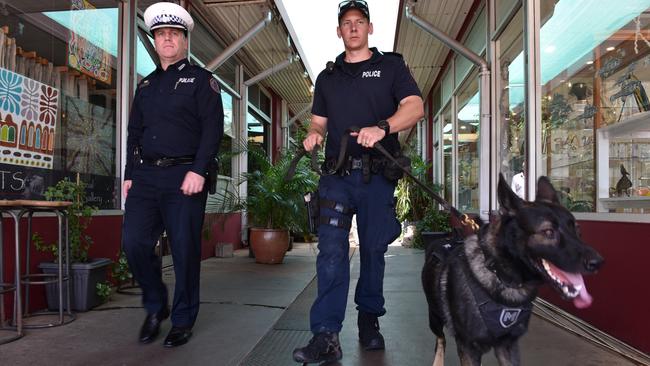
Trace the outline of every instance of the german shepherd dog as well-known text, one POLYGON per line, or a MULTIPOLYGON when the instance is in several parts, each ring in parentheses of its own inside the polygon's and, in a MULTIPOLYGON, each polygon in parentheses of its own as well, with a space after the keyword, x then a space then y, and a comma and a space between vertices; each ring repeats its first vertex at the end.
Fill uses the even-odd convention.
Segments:
POLYGON ((445 338, 443 326, 452 332, 456 341, 458 355, 463 366, 480 365, 483 354, 493 348, 500 365, 520 365, 517 339, 526 332, 538 288, 545 283, 557 290, 564 298, 572 300, 576 307, 583 308, 590 306, 592 299, 585 286, 582 274, 597 272, 604 259, 580 239, 579 230, 572 214, 559 203, 557 193, 546 176, 538 180, 538 191, 534 202, 527 202, 515 195, 501 174, 498 185, 499 213, 490 224, 483 226, 478 234, 467 237, 462 245, 458 245, 445 256, 435 255, 435 242, 426 249, 426 260, 422 273, 422 281, 428 304, 430 328, 437 337, 434 366, 442 366, 444 362, 445 338))

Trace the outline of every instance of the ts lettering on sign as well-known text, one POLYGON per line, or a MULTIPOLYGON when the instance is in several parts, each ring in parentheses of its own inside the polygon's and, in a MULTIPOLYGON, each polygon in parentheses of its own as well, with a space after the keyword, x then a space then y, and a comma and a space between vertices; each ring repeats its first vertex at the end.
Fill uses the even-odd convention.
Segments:
POLYGON ((377 70, 373 71, 364 71, 362 74, 362 78, 380 78, 381 70, 377 70))

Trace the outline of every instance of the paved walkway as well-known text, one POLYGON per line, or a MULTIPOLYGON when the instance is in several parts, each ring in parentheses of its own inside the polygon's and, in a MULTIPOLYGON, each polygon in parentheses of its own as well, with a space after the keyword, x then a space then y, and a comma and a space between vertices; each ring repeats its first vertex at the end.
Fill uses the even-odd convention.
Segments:
MULTIPOLYGON (((304 344, 311 337, 308 328, 308 311, 315 294, 315 245, 296 244, 295 249, 289 252, 282 265, 261 265, 248 258, 248 251, 238 251, 234 258, 212 258, 202 262, 201 309, 193 337, 187 345, 174 349, 163 349, 162 341, 170 327, 170 322, 163 323, 159 340, 149 345, 139 345, 136 339, 144 315, 138 296, 114 295, 112 300, 96 310, 78 314, 76 321, 64 326, 50 329, 30 330, 22 340, 0 346, 0 365, 22 366, 27 365, 89 365, 93 366, 114 365, 265 365, 298 365, 291 360, 291 349, 304 344)), ((426 304, 420 285, 419 273, 423 259, 422 251, 392 246, 387 255, 385 290, 388 313, 380 320, 387 347, 386 351, 366 352, 359 349, 356 332, 356 311, 353 305, 348 306, 347 318, 341 335, 344 357, 339 365, 408 366, 431 365, 433 357, 433 337, 428 328, 426 304)), ((633 365, 628 362, 534 316, 528 335, 522 341, 523 365, 633 365)), ((447 365, 458 365, 453 342, 448 343, 447 365)), ((358 278, 358 256, 352 251, 352 279, 358 278)), ((484 359, 483 365, 497 365, 494 357, 490 355, 484 359)), ((173 271, 165 271, 165 282, 173 283, 173 271)), ((353 304, 353 290, 348 303, 353 304)), ((353 279, 351 289, 357 284, 353 279)))
MULTIPOLYGON (((434 338, 428 326, 427 306, 420 280, 420 272, 423 261, 423 251, 391 246, 386 256, 385 294, 387 314, 380 318, 380 327, 386 341, 386 351, 363 351, 359 345, 356 322, 357 314, 354 303, 354 288, 356 280, 351 281, 346 318, 340 337, 344 356, 340 363, 329 364, 328 366, 430 366, 433 360, 434 338)), ((591 365, 615 366, 634 365, 629 362, 533 315, 528 333, 521 342, 522 364, 529 366, 579 366, 591 365)), ((296 347, 305 345, 311 336, 309 329, 309 308, 316 292, 315 280, 285 312, 273 328, 241 364, 247 366, 261 365, 272 366, 299 365, 292 362, 291 351, 296 347)), ((448 340, 445 366, 459 365, 453 338, 448 340)), ((351 263, 351 279, 358 278, 359 260, 354 252, 351 263)), ((496 359, 491 352, 483 358, 483 366, 497 366, 496 359)))

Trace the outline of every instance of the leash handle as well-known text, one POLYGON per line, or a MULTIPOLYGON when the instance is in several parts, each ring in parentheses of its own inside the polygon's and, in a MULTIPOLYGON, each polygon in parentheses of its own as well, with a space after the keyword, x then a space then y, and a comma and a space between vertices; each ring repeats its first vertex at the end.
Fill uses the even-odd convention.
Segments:
POLYGON ((318 162, 318 153, 320 150, 321 146, 317 144, 314 147, 311 151, 311 157, 310 162, 312 170, 315 171, 318 175, 322 176, 323 174, 320 168, 320 166, 318 162))

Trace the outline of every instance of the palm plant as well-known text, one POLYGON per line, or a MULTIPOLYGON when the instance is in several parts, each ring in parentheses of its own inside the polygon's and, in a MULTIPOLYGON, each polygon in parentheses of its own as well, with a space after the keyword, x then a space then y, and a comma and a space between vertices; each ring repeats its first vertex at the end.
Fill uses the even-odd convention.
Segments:
POLYGON ((310 170, 306 158, 300 161, 293 177, 286 179, 286 175, 292 159, 295 155, 295 151, 285 150, 274 164, 269 161, 267 155, 261 148, 251 147, 248 152, 250 157, 257 162, 259 169, 245 174, 245 178, 248 183, 248 195, 242 206, 246 209, 251 226, 272 229, 284 229, 299 232, 306 232, 306 214, 303 199, 304 194, 316 189, 318 182, 318 177, 310 170))
MULTIPOLYGON (((397 216, 400 221, 416 222, 422 220, 427 210, 432 204, 432 198, 428 196, 427 192, 409 177, 405 175, 398 183, 396 189, 396 199, 397 197, 396 210, 397 216)), ((441 191, 441 186, 431 183, 427 181, 427 173, 433 164, 423 160, 419 154, 410 154, 411 164, 411 173, 421 181, 429 184, 432 189, 437 192, 441 191)))

